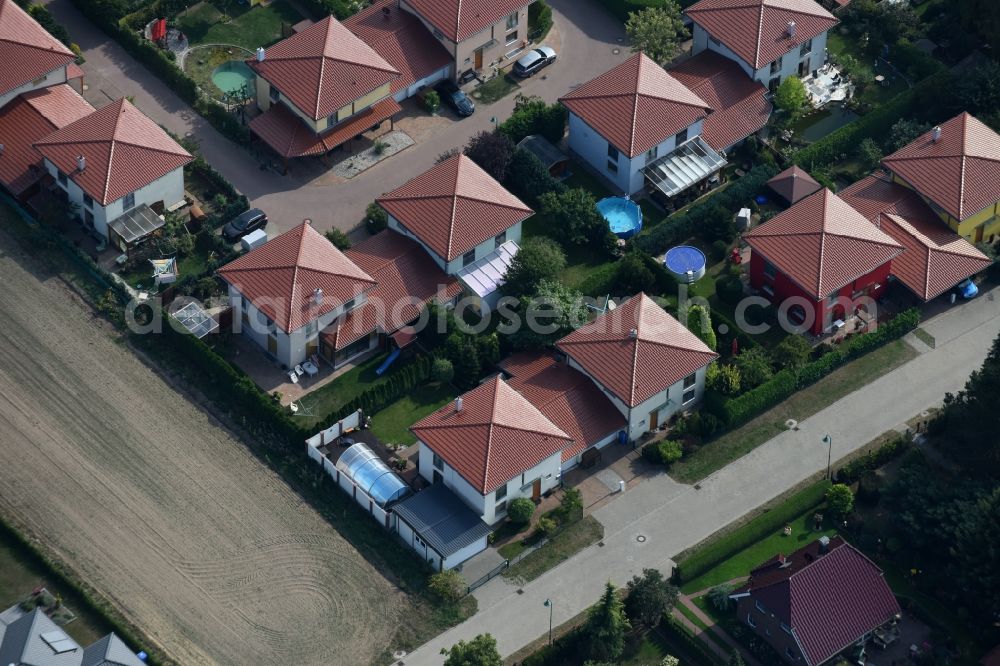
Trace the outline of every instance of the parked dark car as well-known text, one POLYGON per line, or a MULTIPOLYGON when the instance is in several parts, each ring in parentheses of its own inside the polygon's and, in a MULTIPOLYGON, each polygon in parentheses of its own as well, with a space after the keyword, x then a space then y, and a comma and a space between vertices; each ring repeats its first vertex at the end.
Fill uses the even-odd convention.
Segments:
POLYGON ((541 46, 528 52, 519 59, 513 67, 513 74, 518 77, 525 78, 532 76, 540 70, 552 63, 556 60, 556 52, 551 48, 547 46, 541 46))
POLYGON ((467 117, 472 115, 475 110, 475 105, 461 89, 456 85, 454 81, 447 79, 438 84, 435 88, 441 96, 442 100, 451 106, 459 116, 467 117))
POLYGON ((266 215, 262 210, 254 208, 244 212, 225 225, 222 233, 225 240, 229 242, 235 242, 247 234, 256 230, 261 229, 267 224, 268 220, 266 215))

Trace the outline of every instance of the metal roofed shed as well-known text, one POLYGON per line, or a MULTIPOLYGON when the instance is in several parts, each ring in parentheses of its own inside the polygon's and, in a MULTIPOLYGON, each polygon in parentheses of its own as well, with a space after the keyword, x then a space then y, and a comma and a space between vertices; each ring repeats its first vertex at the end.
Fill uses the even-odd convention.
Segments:
POLYGON ((512 239, 503 243, 492 252, 476 261, 459 272, 457 276, 464 286, 478 297, 484 310, 492 310, 499 298, 499 288, 504 282, 507 271, 520 248, 512 239))
POLYGON ((218 322, 210 315, 196 302, 192 301, 170 315, 181 324, 186 330, 200 339, 211 333, 219 328, 218 322))
POLYGON ((438 483, 398 503, 393 510, 397 518, 396 529, 402 539, 434 566, 438 570, 453 568, 487 548, 487 538, 492 529, 443 484, 438 483))
POLYGON ((517 146, 525 149, 535 155, 542 163, 553 177, 558 178, 566 174, 569 168, 569 157, 544 137, 540 135, 529 135, 520 141, 517 146))
POLYGON ((682 144, 670 153, 654 161, 643 169, 647 181, 660 192, 668 197, 672 197, 717 172, 728 163, 722 155, 711 148, 699 135, 682 144))
POLYGON ((127 246, 131 246, 140 240, 163 227, 165 223, 164 219, 158 215, 146 204, 142 204, 113 220, 109 225, 111 229, 121 240, 127 246))
POLYGON ((336 469, 346 476, 382 508, 406 496, 410 491, 409 487, 364 443, 354 443, 341 455, 336 464, 336 469))

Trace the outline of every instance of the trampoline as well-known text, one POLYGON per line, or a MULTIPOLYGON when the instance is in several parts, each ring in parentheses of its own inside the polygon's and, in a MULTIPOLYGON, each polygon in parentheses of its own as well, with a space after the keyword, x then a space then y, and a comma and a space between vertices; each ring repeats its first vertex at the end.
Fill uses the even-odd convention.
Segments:
POLYGON ((597 204, 598 211, 608 223, 610 229, 618 238, 627 239, 638 233, 642 227, 642 213, 641 208, 627 197, 610 197, 601 200, 597 204))
POLYGON ((664 263, 668 271, 680 282, 691 284, 695 282, 705 275, 706 269, 706 258, 703 252, 695 247, 682 245, 670 249, 665 256, 664 263))

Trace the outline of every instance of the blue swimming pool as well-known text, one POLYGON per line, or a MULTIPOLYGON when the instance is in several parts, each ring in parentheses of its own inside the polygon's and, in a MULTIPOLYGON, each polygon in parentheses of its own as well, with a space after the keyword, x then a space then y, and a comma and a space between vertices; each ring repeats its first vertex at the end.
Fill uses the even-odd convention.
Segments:
POLYGON ((642 229, 642 213, 641 208, 627 197, 609 197, 597 202, 597 209, 607 222, 611 231, 620 238, 625 239, 630 238, 642 229))
POLYGON ((707 262, 704 253, 697 248, 690 246, 678 246, 670 249, 666 254, 664 261, 666 268, 679 282, 691 284, 705 275, 707 262))

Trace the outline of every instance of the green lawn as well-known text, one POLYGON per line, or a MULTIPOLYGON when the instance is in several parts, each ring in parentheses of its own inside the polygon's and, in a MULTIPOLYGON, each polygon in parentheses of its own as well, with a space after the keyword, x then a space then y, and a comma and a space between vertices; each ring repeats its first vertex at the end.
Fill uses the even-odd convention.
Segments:
MULTIPOLYGON (((207 256, 195 252, 181 257, 178 263, 178 273, 180 278, 192 275, 200 276, 207 271, 207 256)), ((134 270, 119 274, 130 286, 138 288, 141 284, 142 289, 152 289, 154 282, 152 276, 152 265, 147 262, 145 264, 141 264, 134 270)))
POLYGON ((309 394, 299 402, 313 417, 314 422, 320 421, 333 412, 339 409, 370 388, 388 382, 393 372, 404 364, 400 359, 384 374, 380 377, 376 375, 376 370, 386 358, 387 354, 383 353, 377 355, 345 373, 328 384, 309 394))
POLYGON ((415 388, 409 395, 405 396, 388 407, 372 415, 371 431, 384 443, 390 442, 407 446, 416 443, 416 438, 409 430, 410 426, 449 402, 456 396, 457 392, 450 384, 432 384, 415 388))
POLYGON ((521 87, 511 75, 499 75, 485 83, 480 85, 473 90, 471 95, 474 99, 487 105, 491 104, 507 96, 521 87))
POLYGON ((230 17, 228 21, 224 21, 223 12, 215 5, 208 2, 198 3, 177 17, 176 24, 187 36, 191 45, 208 44, 232 44, 253 50, 260 46, 267 46, 282 38, 281 24, 293 25, 303 18, 293 6, 284 0, 275 0, 268 6, 244 7, 235 2, 220 3, 230 17))
POLYGON ((697 615, 683 603, 677 602, 676 609, 699 629, 703 631, 707 631, 708 627, 697 615))
POLYGON ((601 523, 591 516, 587 516, 568 526, 549 540, 546 544, 506 570, 502 575, 524 583, 532 581, 550 569, 556 566, 581 550, 601 539, 604 531, 601 523))
MULTIPOLYGON (((579 291, 587 296, 602 297, 607 294, 613 279, 617 262, 608 258, 604 253, 590 246, 563 246, 568 264, 559 277, 566 286, 579 291)), ((525 239, 535 236, 544 236, 551 237, 549 230, 553 224, 549 218, 541 213, 537 213, 523 223, 522 235, 525 239)))
MULTIPOLYGON (((670 470, 671 477, 684 483, 694 483, 746 454, 785 430, 785 420, 792 419, 802 421, 886 373, 904 364, 916 356, 917 352, 901 340, 896 340, 838 369, 815 384, 796 393, 780 404, 744 425, 709 442, 692 454, 675 463, 670 470)), ((817 451, 820 444, 817 440, 817 451)))

